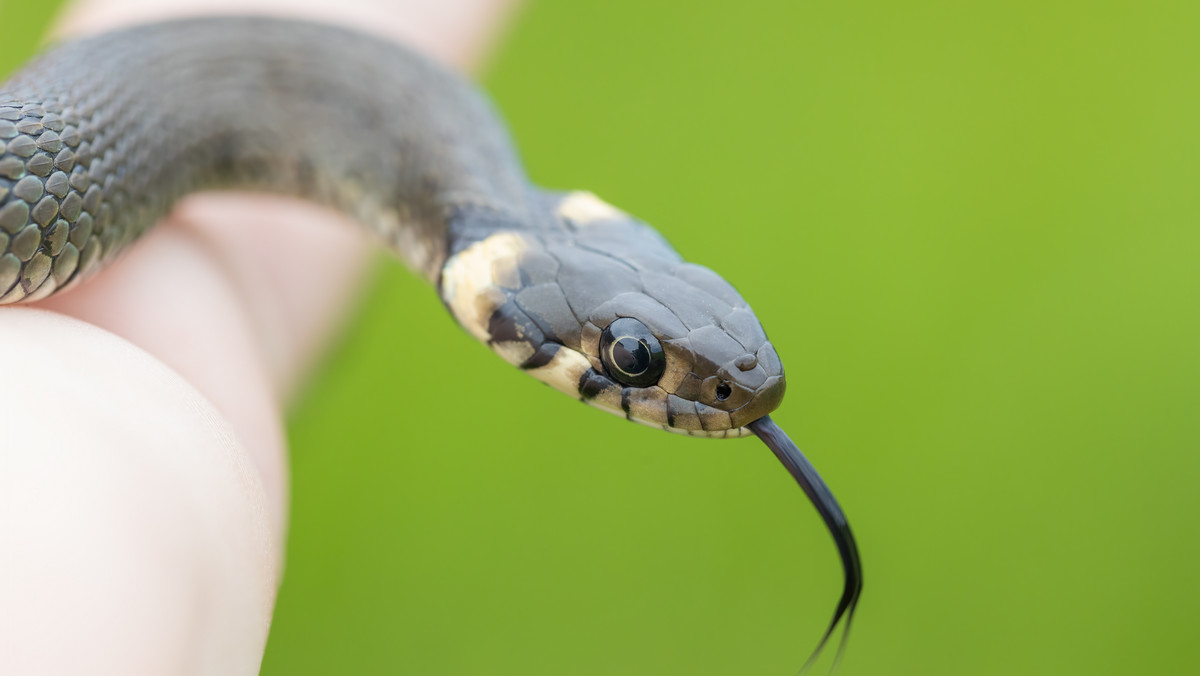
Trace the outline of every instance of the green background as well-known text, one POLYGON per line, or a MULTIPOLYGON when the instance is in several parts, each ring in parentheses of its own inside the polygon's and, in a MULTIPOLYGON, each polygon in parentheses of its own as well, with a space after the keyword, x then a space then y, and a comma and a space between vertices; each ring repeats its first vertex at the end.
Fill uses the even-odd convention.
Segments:
MULTIPOLYGON (((656 225, 686 257, 719 270, 752 302, 788 367, 789 395, 775 418, 803 446, 842 501, 861 544, 867 585, 843 674, 1196 674, 1200 554, 1200 320, 1200 2, 678 2, 549 0, 528 6, 484 78, 514 130, 534 180, 550 187, 585 187, 656 225)), ((388 264, 357 321, 291 417, 295 502, 287 573, 264 666, 265 674, 793 674, 823 629, 840 591, 841 571, 830 538, 796 486, 757 440, 704 441, 659 433, 580 406, 501 363, 454 325, 426 286, 388 264)), ((5 67, 28 56, 54 3, 3 1, 5 67)))

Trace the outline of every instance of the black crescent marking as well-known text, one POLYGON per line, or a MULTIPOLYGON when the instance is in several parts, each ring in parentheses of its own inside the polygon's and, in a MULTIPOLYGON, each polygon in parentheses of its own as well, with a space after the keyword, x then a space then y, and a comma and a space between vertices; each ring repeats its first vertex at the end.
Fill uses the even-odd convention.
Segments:
POLYGON ((579 382, 578 387, 581 398, 585 402, 593 399, 607 388, 608 382, 593 369, 589 369, 582 374, 579 382))
POLYGON ((531 370, 545 366, 551 362, 561 347, 554 343, 543 343, 532 356, 525 360, 519 367, 523 370, 531 370))

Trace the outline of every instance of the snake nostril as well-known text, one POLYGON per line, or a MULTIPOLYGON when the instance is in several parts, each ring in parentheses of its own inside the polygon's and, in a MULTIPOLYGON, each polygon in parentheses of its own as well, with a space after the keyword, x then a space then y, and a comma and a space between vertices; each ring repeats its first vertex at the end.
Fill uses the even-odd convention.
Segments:
POLYGON ((716 399, 719 401, 726 401, 732 393, 732 389, 728 383, 723 382, 717 386, 715 393, 716 399))
POLYGON ((754 354, 745 354, 735 359, 733 363, 736 367, 743 372, 753 370, 757 365, 758 361, 754 354))

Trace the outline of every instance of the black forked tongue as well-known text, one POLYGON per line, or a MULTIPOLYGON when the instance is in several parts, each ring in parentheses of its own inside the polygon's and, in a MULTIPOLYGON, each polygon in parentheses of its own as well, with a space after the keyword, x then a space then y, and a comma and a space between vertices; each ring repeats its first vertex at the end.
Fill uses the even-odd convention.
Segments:
POLYGON ((854 614, 862 589, 862 573, 857 546, 844 513, 830 490, 813 466, 781 428, 767 415, 747 425, 772 451, 788 470, 816 508, 834 539, 841 558, 845 577, 844 588, 830 624, 812 654, 801 669, 800 674, 807 672, 815 663, 843 617, 846 621, 831 672, 836 670, 844 652, 854 614))

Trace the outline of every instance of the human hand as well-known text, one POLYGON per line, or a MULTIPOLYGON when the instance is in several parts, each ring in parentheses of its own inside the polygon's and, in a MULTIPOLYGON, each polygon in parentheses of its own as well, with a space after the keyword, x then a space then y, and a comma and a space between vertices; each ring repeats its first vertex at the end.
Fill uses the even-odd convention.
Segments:
MULTIPOLYGON (((253 195, 205 195, 191 198, 109 270, 66 294, 28 308, 0 308, 0 342, 7 357, 0 393, 0 567, 0 674, 256 673, 260 663, 278 585, 287 519, 286 456, 281 410, 296 382, 346 313, 369 268, 368 245, 358 228, 332 212, 284 199, 253 195)), ((68 37, 171 16, 252 12, 335 21, 392 37, 459 67, 476 64, 510 4, 509 0, 401 0, 387 5, 369 0, 343 0, 335 5, 319 0, 188 0, 167 5, 141 0, 85 0, 72 6, 57 32, 68 37)))

